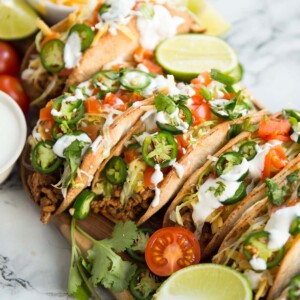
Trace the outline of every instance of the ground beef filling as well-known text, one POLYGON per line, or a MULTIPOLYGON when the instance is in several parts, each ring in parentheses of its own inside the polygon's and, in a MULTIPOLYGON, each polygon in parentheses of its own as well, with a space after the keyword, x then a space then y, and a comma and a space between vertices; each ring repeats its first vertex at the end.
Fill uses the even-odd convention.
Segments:
POLYGON ((147 210, 155 195, 155 193, 153 190, 147 189, 140 194, 135 194, 129 199, 125 205, 122 204, 119 197, 121 192, 120 189, 115 189, 112 194, 112 197, 108 199, 99 198, 94 200, 91 204, 91 208, 94 213, 99 213, 118 221, 136 220, 147 210))
POLYGON ((40 206, 41 212, 41 221, 44 223, 49 223, 51 216, 56 210, 63 200, 63 197, 60 189, 53 187, 53 185, 57 183, 57 176, 50 174, 43 174, 35 172, 28 177, 28 184, 34 201, 40 206))

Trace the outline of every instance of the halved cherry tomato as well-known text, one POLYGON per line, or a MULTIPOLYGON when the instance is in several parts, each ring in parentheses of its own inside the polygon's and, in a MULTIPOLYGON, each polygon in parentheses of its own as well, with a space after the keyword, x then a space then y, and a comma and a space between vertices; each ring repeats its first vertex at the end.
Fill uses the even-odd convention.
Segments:
POLYGON ((212 115, 209 103, 208 103, 205 102, 200 105, 192 105, 190 108, 191 111, 193 115, 193 126, 203 123, 203 122, 211 119, 211 115, 212 115))
POLYGON ((29 106, 29 100, 22 86, 21 82, 18 78, 8 75, 0 75, 0 90, 7 94, 15 100, 22 110, 24 114, 26 114, 28 110, 29 106))
POLYGON ((281 140, 285 142, 290 140, 289 136, 289 132, 291 128, 291 126, 288 120, 265 119, 262 119, 259 126, 258 135, 263 139, 268 141, 269 140, 276 139, 281 140))
POLYGON ((99 134, 99 130, 101 127, 101 125, 90 125, 86 126, 78 128, 78 129, 83 131, 90 137, 92 141, 95 141, 99 134))
POLYGON ((142 64, 146 66, 150 73, 161 74, 163 73, 163 71, 162 67, 161 67, 150 60, 148 59, 144 59, 142 62, 142 64))
POLYGON ((15 49, 7 43, 0 41, 0 74, 7 75, 11 75, 13 76, 18 74, 20 65, 19 62, 19 58, 17 53, 15 49))
POLYGON ((178 227, 166 227, 158 230, 149 238, 146 248, 145 254, 146 262, 150 270, 155 274, 159 276, 169 276, 178 270, 191 265, 199 263, 200 259, 200 244, 193 233, 184 228, 178 227))
POLYGON ((85 107, 86 113, 95 114, 100 113, 101 111, 101 104, 99 100, 92 98, 90 98, 85 101, 85 107))
POLYGON ((153 174, 155 171, 155 169, 153 167, 147 166, 145 171, 144 174, 144 186, 148 188, 154 188, 154 184, 152 183, 151 178, 153 174))
POLYGON ((134 59, 135 61, 140 63, 143 62, 144 59, 153 59, 154 55, 154 52, 146 49, 141 46, 140 45, 134 53, 134 59))
POLYGON ((270 149, 269 153, 265 156, 263 175, 262 173, 263 180, 267 178, 270 178, 272 173, 276 173, 282 169, 288 164, 288 160, 281 145, 279 145, 270 149))

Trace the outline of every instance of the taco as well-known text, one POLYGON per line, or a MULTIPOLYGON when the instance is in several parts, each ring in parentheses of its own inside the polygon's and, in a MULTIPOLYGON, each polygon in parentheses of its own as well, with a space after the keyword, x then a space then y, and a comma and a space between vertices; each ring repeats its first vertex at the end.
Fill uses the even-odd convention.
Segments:
POLYGON ((94 0, 79 10, 72 14, 66 19, 50 28, 40 20, 38 24, 41 30, 37 36, 35 42, 28 50, 22 65, 22 75, 23 83, 31 100, 43 103, 42 99, 49 99, 59 96, 65 87, 76 85, 86 80, 92 75, 103 68, 106 64, 116 60, 121 61, 134 61, 134 54, 138 49, 152 52, 159 42, 178 33, 186 33, 192 31, 202 31, 203 27, 199 25, 197 20, 190 12, 165 4, 151 4, 136 0, 94 0), (163 24, 164 30, 160 29, 163 24))
POLYGON ((300 274, 298 274, 293 277, 289 274, 285 274, 285 278, 290 278, 290 279, 286 287, 284 285, 286 281, 282 284, 280 284, 281 288, 284 288, 279 296, 273 297, 272 299, 271 297, 268 299, 285 300, 297 300, 299 299, 300 291, 300 274))
POLYGON ((298 194, 300 189, 299 165, 300 157, 298 156, 289 165, 289 171, 283 176, 279 176, 275 179, 266 179, 267 188, 262 195, 261 199, 248 209, 223 241, 217 255, 214 256, 213 262, 228 265, 241 272, 248 278, 254 293, 254 300, 259 299, 268 295, 267 299, 276 299, 290 279, 296 274, 300 272, 299 254, 300 248, 300 203, 298 194))
POLYGON ((167 92, 175 86, 174 79, 144 72, 140 70, 130 69, 123 69, 119 71, 113 70, 99 71, 89 80, 80 84, 69 92, 48 102, 46 106, 40 111, 40 117, 28 141, 33 149, 31 163, 36 172, 28 179, 36 202, 40 203, 42 211, 42 221, 47 223, 54 212, 61 213, 83 189, 90 184, 96 171, 105 158, 109 156, 111 150, 128 131, 144 112, 143 106, 152 104, 154 93, 167 92), (59 189, 53 189, 52 185, 59 189))
POLYGON ((206 258, 210 256, 216 251, 227 234, 233 227, 244 211, 260 199, 265 187, 264 182, 266 178, 271 178, 286 167, 288 163, 300 152, 300 145, 290 139, 291 123, 283 115, 275 117, 264 117, 259 123, 257 130, 251 132, 243 132, 218 152, 201 168, 196 171, 185 184, 166 212, 164 219, 164 226, 177 225, 183 226, 196 233, 202 246, 203 251, 202 255, 206 258))
MULTIPOLYGON (((227 142, 228 133, 237 134, 236 130, 241 130, 242 123, 246 122, 248 126, 260 120, 266 112, 254 114, 249 121, 249 115, 258 111, 248 96, 247 90, 235 92, 232 85, 230 94, 225 89, 230 87, 218 81, 221 73, 215 70, 210 73, 203 73, 189 85, 179 83, 168 93, 155 95, 154 104, 143 108, 147 111, 132 129, 115 148, 107 159, 99 168, 93 182, 92 191, 97 195, 90 204, 93 212, 102 214, 114 221, 131 219, 137 221, 139 225, 147 220, 173 197, 187 178, 205 162, 208 155, 213 153, 227 142)), ((223 73, 222 78, 226 77, 223 73)))

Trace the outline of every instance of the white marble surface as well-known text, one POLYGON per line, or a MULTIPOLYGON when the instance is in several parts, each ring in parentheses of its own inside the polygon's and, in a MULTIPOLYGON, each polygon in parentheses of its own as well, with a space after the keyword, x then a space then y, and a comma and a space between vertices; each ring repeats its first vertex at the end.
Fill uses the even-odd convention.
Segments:
MULTIPOLYGON (((232 24, 232 29, 224 36, 236 50, 245 69, 244 82, 258 99, 274 112, 284 107, 291 106, 300 109, 300 96, 298 91, 300 84, 300 0, 288 0, 284 1, 276 0, 211 0, 215 5, 232 24)), ((5 300, 13 299, 28 300, 68 299, 67 292, 67 285, 70 254, 69 246, 52 225, 42 225, 39 221, 39 210, 27 199, 19 181, 17 169, 6 183, 0 186, 0 299, 5 300)))

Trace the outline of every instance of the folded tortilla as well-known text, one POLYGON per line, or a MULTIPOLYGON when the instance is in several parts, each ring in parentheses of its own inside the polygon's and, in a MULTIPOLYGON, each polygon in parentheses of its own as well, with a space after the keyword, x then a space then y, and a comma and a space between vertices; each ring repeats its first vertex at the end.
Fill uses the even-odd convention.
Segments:
MULTIPOLYGON (((257 137, 257 133, 243 132, 238 136, 227 144, 218 152, 202 167, 195 172, 186 182, 176 197, 168 208, 164 217, 163 226, 171 226, 175 224, 187 227, 189 229, 196 232, 202 246, 202 256, 206 258, 210 257, 218 248, 226 236, 235 225, 244 212, 257 201, 261 199, 265 192, 265 184, 258 178, 254 180, 247 176, 244 180, 248 181, 247 185, 248 189, 246 197, 237 203, 229 205, 218 205, 211 210, 204 222, 201 221, 198 225, 194 223, 193 214, 193 205, 199 204, 198 196, 198 192, 200 188, 206 180, 201 181, 202 177, 211 178, 209 175, 215 174, 215 163, 221 155, 227 152, 238 150, 240 145, 247 141, 255 140, 261 144, 268 143, 257 137)), ((293 151, 287 155, 290 161, 300 152, 300 148, 298 144, 293 142, 286 142, 286 147, 292 146, 293 151)), ((290 163, 285 168, 274 177, 276 178, 283 176, 289 169, 290 163)))
MULTIPOLYGON (((88 79, 95 73, 100 70, 107 64, 121 58, 125 61, 133 61, 133 55, 136 49, 139 47, 141 34, 137 26, 137 17, 135 16, 126 24, 120 24, 115 35, 111 34, 107 28, 102 32, 96 33, 92 45, 86 50, 82 54, 79 64, 69 71, 71 72, 54 74, 46 71, 41 64, 38 51, 35 43, 30 46, 25 55, 21 68, 24 87, 30 99, 33 100, 38 98, 49 99, 59 96, 64 89, 77 84, 88 79)), ((202 32, 204 29, 197 19, 191 13, 165 5, 172 16, 176 16, 182 18, 183 22, 177 28, 177 33, 198 32, 202 32)), ((85 12, 75 14, 55 25, 50 29, 45 29, 46 32, 56 32, 65 36, 73 25, 79 23, 85 23, 93 13, 95 9, 90 12, 87 5, 85 12)), ((105 1, 101 0, 96 8, 105 1)))
POLYGON ((300 162, 300 155, 291 161, 285 169, 271 180, 276 183, 281 190, 284 187, 290 187, 284 198, 284 204, 280 206, 274 207, 267 195, 268 188, 264 189, 256 201, 243 213, 238 221, 222 242, 218 252, 213 258, 213 263, 224 264, 236 268, 247 276, 254 291, 255 299, 260 299, 268 294, 267 299, 272 300, 278 299, 281 293, 288 284, 291 278, 300 272, 299 254, 300 248, 300 235, 292 236, 291 234, 284 245, 285 251, 284 257, 278 266, 268 269, 259 271, 255 270, 242 254, 242 245, 244 240, 250 235, 255 232, 263 231, 271 216, 281 210, 289 209, 295 205, 299 204, 299 199, 295 193, 298 189, 299 185, 297 181, 293 183, 288 183, 287 176, 295 172, 299 172, 300 162))

